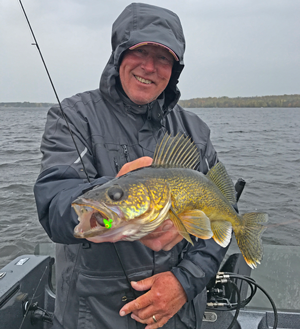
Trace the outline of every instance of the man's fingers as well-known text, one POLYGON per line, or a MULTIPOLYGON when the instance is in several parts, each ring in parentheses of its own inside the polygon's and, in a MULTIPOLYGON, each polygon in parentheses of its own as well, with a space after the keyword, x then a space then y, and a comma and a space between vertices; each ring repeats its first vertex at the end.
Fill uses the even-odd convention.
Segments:
POLYGON ((164 232, 165 232, 169 231, 174 228, 174 226, 173 222, 169 219, 168 219, 163 223, 164 224, 160 226, 163 227, 160 229, 164 232))
POLYGON ((154 280, 154 278, 152 277, 150 277, 143 280, 137 282, 133 281, 132 280, 131 284, 133 288, 134 289, 138 291, 143 291, 148 290, 152 287, 154 280))
POLYGON ((139 297, 133 301, 125 305, 119 312, 120 316, 124 316, 136 310, 139 310, 144 308, 150 305, 152 302, 149 300, 148 293, 147 293, 139 297))
POLYGON ((147 324, 146 328, 151 329, 155 329, 164 325, 187 301, 186 293, 178 280, 171 272, 162 272, 139 282, 133 282, 132 285, 135 290, 140 283, 140 289, 152 288, 142 296, 124 306, 120 311, 120 315, 123 316, 129 313, 132 313, 132 318, 141 323, 147 324))
POLYGON ((140 239, 141 242, 146 246, 151 249, 155 251, 165 250, 165 247, 167 248, 166 250, 170 250, 174 245, 182 240, 182 238, 179 234, 176 228, 170 219, 167 219, 166 221, 155 230, 151 233, 140 239))
POLYGON ((160 315, 156 314, 156 315, 152 315, 146 319, 142 319, 136 315, 134 314, 133 313, 130 317, 136 321, 148 325, 144 328, 147 329, 154 329, 162 327, 168 320, 166 317, 161 317, 160 315), (152 317, 154 316, 154 318, 152 317), (155 318, 155 320, 153 319, 155 318))
POLYGON ((170 219, 166 219, 164 223, 157 228, 152 232, 148 234, 142 238, 140 239, 145 241, 147 240, 150 240, 159 238, 170 231, 174 229, 174 226, 171 220, 170 219))
MULTIPOLYGON (((151 294, 149 292, 139 297, 135 300, 125 305, 120 311, 120 315, 123 316, 132 312, 140 310, 145 308, 152 304, 152 299, 150 298, 151 294)), ((134 289, 138 291, 143 291, 151 289, 152 286, 155 279, 156 278, 152 276, 152 277, 147 278, 138 282, 132 281, 131 284, 133 288, 134 289)))

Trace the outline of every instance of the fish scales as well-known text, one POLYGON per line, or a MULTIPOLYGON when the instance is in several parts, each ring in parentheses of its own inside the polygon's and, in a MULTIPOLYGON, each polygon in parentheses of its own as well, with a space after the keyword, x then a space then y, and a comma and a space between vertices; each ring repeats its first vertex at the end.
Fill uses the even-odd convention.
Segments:
POLYGON ((241 219, 219 190, 200 172, 184 168, 176 168, 167 170, 158 168, 153 169, 149 168, 142 173, 144 178, 148 176, 150 180, 154 177, 158 180, 168 183, 172 191, 172 195, 175 202, 174 205, 174 209, 178 214, 185 210, 196 209, 200 209, 212 220, 217 220, 221 218, 230 221, 233 225, 237 225, 241 220, 241 219))

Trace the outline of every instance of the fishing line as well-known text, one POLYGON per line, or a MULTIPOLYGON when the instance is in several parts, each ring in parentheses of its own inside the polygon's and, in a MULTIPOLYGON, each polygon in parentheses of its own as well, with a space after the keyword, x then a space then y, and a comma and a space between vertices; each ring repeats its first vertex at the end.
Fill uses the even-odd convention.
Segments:
POLYGON ((84 172, 89 183, 91 183, 84 164, 82 157, 80 153, 76 142, 68 121, 65 113, 63 109, 57 93, 54 85, 49 72, 38 43, 33 30, 30 23, 27 15, 21 0, 19 0, 19 2, 29 27, 34 40, 34 44, 33 42, 32 45, 36 46, 37 49, 39 53, 45 69, 50 82, 53 90, 61 112, 64 119, 67 125, 70 134, 77 152, 84 171, 84 172))

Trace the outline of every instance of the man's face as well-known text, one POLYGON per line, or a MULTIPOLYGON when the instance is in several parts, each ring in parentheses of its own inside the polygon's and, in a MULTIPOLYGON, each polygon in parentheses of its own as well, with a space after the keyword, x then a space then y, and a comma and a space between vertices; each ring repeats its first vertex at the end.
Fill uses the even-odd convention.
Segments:
POLYGON ((143 105, 149 103, 157 98, 164 90, 168 84, 171 76, 174 59, 167 49, 159 46, 151 45, 145 45, 132 50, 127 50, 125 53, 119 69, 120 80, 124 91, 133 102, 139 105, 143 105))

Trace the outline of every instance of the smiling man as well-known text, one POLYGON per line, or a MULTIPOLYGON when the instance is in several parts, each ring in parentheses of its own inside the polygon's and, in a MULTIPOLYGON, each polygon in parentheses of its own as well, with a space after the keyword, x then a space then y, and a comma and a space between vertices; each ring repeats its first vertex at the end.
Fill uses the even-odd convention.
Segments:
POLYGON ((159 45, 155 45, 150 43, 151 44, 144 44, 137 47, 133 47, 125 52, 119 70, 120 80, 124 91, 130 100, 136 104, 143 105, 151 102, 157 99, 160 94, 164 91, 168 84, 171 76, 174 58, 170 52, 165 48, 159 45))
POLYGON ((210 132, 207 126, 198 116, 183 109, 177 104, 180 96, 177 84, 184 65, 183 60, 185 41, 180 21, 177 15, 167 9, 140 3, 134 3, 125 8, 112 26, 112 54, 102 74, 99 89, 84 92, 63 100, 62 104, 87 171, 91 184, 87 180, 73 142, 58 106, 54 106, 49 111, 41 148, 43 155, 41 172, 34 188, 39 219, 51 239, 57 243, 56 266, 56 303, 53 329, 100 328, 108 329, 139 328, 155 329, 159 327, 174 329, 200 328, 206 303, 206 285, 217 272, 226 251, 212 240, 193 239, 193 246, 181 237, 169 219, 152 233, 135 242, 122 241, 115 243, 98 243, 97 237, 86 240, 76 239, 73 234, 74 227, 78 224, 77 215, 71 206, 72 202, 87 189, 104 183, 131 170, 151 163, 156 144, 160 141, 166 132, 173 136, 180 133, 190 137, 200 151, 198 170, 205 173, 219 160, 210 140, 210 132), (129 286, 126 275, 131 282, 129 286))

